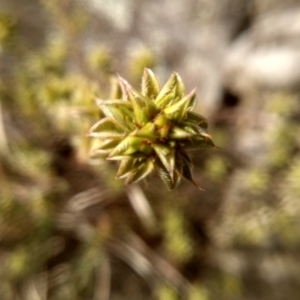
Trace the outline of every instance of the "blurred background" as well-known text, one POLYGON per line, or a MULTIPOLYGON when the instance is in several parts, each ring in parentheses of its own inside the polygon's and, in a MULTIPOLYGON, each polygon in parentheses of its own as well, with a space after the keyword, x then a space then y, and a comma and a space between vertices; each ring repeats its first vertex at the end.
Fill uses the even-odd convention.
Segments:
POLYGON ((300 0, 188 0, 182 1, 158 0, 0 0, 0 287, 1 299, 60 300, 180 299, 197 300, 275 300, 300 299, 300 0), (142 184, 126 187, 122 181, 114 179, 118 165, 101 160, 91 160, 88 153, 93 141, 85 137, 86 132, 101 116, 94 102, 96 96, 107 100, 117 72, 138 89, 144 67, 152 68, 162 85, 173 71, 179 72, 188 90, 197 87, 197 111, 208 118, 210 133, 219 149, 192 152, 195 179, 206 191, 199 191, 184 180, 176 191, 169 192, 155 175, 142 184))

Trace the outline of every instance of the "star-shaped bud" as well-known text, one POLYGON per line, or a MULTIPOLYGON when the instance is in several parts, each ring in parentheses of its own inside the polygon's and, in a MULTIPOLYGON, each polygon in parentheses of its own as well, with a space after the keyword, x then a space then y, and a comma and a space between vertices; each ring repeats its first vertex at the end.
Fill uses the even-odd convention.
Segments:
POLYGON ((207 126, 207 120, 202 116, 192 111, 195 104, 195 89, 187 94, 180 76, 174 72, 162 89, 154 74, 150 69, 145 69, 142 79, 141 92, 137 91, 124 79, 119 76, 118 86, 113 89, 113 93, 110 100, 95 100, 105 117, 92 126, 87 135, 101 140, 100 146, 92 151, 96 155, 102 155, 111 160, 120 160, 120 165, 116 178, 126 178, 127 184, 139 181, 155 170, 170 191, 178 185, 182 177, 193 183, 197 188, 201 189, 194 181, 192 175, 192 163, 188 154, 189 150, 201 149, 215 147, 210 135, 206 134, 207 126))

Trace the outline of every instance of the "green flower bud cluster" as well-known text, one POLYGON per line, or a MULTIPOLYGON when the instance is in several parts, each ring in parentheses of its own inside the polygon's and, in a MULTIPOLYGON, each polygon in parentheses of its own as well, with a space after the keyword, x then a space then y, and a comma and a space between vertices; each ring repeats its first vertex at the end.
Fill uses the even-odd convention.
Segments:
POLYGON ((89 131, 87 136, 94 137, 101 139, 101 143, 99 147, 93 150, 96 155, 105 155, 108 160, 121 160, 116 178, 126 178, 126 183, 129 184, 143 179, 155 169, 170 191, 179 184, 182 176, 200 188, 193 180, 191 168, 192 164, 187 151, 190 150, 214 147, 211 137, 206 133, 207 121, 204 117, 191 111, 195 103, 195 90, 186 95, 183 83, 179 75, 174 72, 162 89, 157 79, 151 70, 145 68, 142 80, 141 92, 136 91, 127 81, 119 76, 119 85, 120 91, 115 93, 121 99, 96 100, 105 117, 96 123, 89 131))

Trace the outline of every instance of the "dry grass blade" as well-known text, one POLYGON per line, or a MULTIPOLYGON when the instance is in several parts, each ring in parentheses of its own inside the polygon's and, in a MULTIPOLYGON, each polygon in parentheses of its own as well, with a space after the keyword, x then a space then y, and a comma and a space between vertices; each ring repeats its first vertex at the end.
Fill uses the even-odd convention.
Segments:
POLYGON ((152 209, 145 195, 140 187, 136 184, 132 185, 127 187, 127 195, 130 202, 134 210, 141 221, 146 227, 152 230, 156 228, 157 224, 157 222, 152 209))
POLYGON ((45 272, 33 278, 29 279, 27 283, 25 285, 23 293, 24 298, 22 299, 27 300, 46 300, 48 299, 47 294, 48 286, 47 277, 47 273, 45 272))
POLYGON ((107 245, 107 249, 111 254, 120 259, 130 266, 134 270, 152 287, 156 285, 158 282, 163 281, 173 287, 179 294, 184 295, 188 294, 189 285, 186 279, 184 279, 180 273, 169 263, 153 251, 135 234, 131 233, 126 242, 110 241, 107 245))
POLYGON ((7 139, 4 126, 3 113, 1 101, 0 102, 0 149, 1 153, 3 151, 9 150, 8 149, 7 139))
POLYGON ((95 188, 93 188, 77 194, 70 199, 68 203, 68 206, 71 211, 81 211, 91 206, 95 205, 99 205, 104 207, 111 203, 112 203, 113 200, 108 190, 95 188))
POLYGON ((95 281, 96 281, 95 285, 94 296, 93 300, 108 300, 110 299, 111 279, 111 267, 109 259, 105 257, 102 262, 100 266, 95 270, 95 281))

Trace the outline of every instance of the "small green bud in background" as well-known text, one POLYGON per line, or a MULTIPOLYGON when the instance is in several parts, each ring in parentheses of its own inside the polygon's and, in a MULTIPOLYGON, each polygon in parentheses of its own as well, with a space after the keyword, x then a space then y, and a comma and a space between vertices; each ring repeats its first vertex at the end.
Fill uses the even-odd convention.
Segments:
POLYGON ((100 47, 95 49, 90 52, 87 58, 88 65, 92 71, 100 71, 108 74, 111 73, 112 69, 112 58, 109 52, 106 48, 100 48, 100 47))
POLYGON ((143 73, 144 68, 153 68, 156 64, 156 60, 155 55, 151 50, 147 48, 142 48, 144 49, 139 49, 129 60, 129 64, 128 69, 132 80, 133 78, 134 82, 138 82, 140 77, 143 73))
POLYGON ((34 52, 29 58, 27 65, 28 70, 31 76, 35 76, 42 77, 52 74, 56 77, 62 76, 65 72, 65 67, 68 57, 67 58, 66 42, 61 36, 57 35, 52 38, 48 43, 39 53, 34 52))
POLYGON ((16 30, 16 21, 14 17, 2 12, 0 14, 0 49, 2 45, 3 46, 10 46, 12 43, 14 39, 16 30))
POLYGON ((192 164, 187 150, 210 148, 215 146, 212 139, 206 132, 207 126, 207 120, 202 116, 191 111, 195 103, 195 90, 186 95, 183 83, 179 75, 174 72, 162 89, 151 69, 144 69, 141 92, 136 91, 127 81, 119 76, 120 95, 114 86, 114 95, 122 96, 118 99, 105 100, 97 99, 97 104, 106 116, 89 129, 87 136, 98 138, 103 141, 98 148, 92 150, 94 156, 105 156, 110 160, 121 160, 117 178, 126 178, 126 184, 140 181, 155 169, 169 190, 175 188, 179 183, 182 176, 194 184, 197 188, 201 189, 193 180, 191 168, 192 164))

